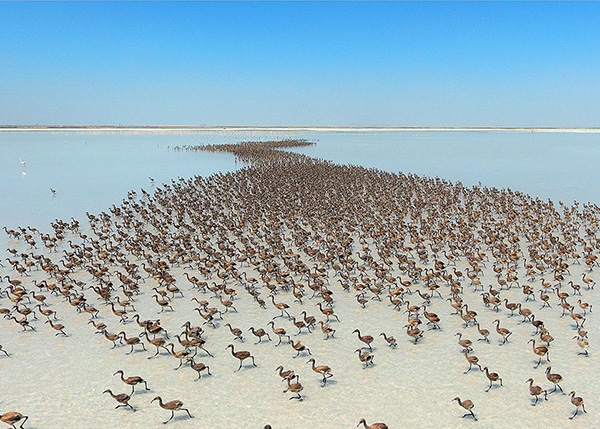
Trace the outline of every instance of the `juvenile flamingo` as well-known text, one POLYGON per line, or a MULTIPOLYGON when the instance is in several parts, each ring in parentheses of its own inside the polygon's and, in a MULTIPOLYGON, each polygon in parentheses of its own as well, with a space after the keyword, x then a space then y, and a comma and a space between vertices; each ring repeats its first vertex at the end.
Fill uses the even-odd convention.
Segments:
POLYGON ((371 425, 369 425, 367 424, 365 419, 363 417, 358 424, 357 427, 359 427, 362 423, 364 426, 364 428, 369 429, 388 429, 388 425, 384 423, 375 423, 371 425))
POLYGON ((258 366, 255 363, 254 356, 252 356, 250 352, 246 351, 241 351, 235 352, 233 344, 229 344, 226 348, 231 348, 231 354, 236 358, 240 360, 240 365, 237 370, 234 371, 236 372, 238 371, 242 368, 242 364, 245 359, 250 358, 252 359, 252 363, 254 367, 258 366))
POLYGON ((472 416, 475 421, 477 421, 477 419, 472 410, 474 406, 473 402, 472 401, 468 399, 463 401, 461 401, 459 397, 454 397, 456 398, 452 399, 458 401, 458 404, 462 407, 470 413, 468 413, 463 415, 462 418, 464 418, 468 416, 472 416))
POLYGON ((16 423, 21 422, 20 426, 18 426, 22 429, 24 424, 27 420, 29 416, 25 416, 18 412, 8 412, 1 415, 0 416, 0 421, 1 421, 11 426, 11 427, 16 429, 16 423))
POLYGON ((568 394, 571 398, 571 402, 575 407, 576 405, 576 410, 573 416, 570 417, 571 420, 578 414, 580 406, 585 414, 586 413, 588 412, 585 410, 584 402, 582 398, 580 397, 575 397, 575 391, 572 391, 568 394))
POLYGON ((171 417, 166 421, 162 424, 167 424, 174 416, 174 412, 182 410, 188 414, 189 418, 193 418, 188 409, 183 408, 183 402, 178 400, 170 401, 164 404, 160 396, 156 396, 151 402, 158 400, 160 407, 167 410, 171 411, 171 417))

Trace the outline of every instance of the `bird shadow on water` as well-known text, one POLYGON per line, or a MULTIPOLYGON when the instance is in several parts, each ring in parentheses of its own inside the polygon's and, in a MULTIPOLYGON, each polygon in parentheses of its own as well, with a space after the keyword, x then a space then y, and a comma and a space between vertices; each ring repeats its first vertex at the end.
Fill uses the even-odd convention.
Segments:
MULTIPOLYGON (((185 412, 183 414, 175 415, 172 420, 168 423, 174 422, 177 422, 187 420, 193 420, 193 416, 191 419, 185 412)), ((199 425, 198 427, 200 427, 199 425)))

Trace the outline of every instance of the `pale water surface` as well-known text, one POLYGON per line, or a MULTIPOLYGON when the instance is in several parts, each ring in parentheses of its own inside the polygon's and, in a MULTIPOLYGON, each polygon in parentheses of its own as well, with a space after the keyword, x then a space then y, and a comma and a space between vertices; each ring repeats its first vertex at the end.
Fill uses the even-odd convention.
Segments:
MULTIPOLYGON (((0 355, 1 380, 0 411, 18 410, 31 416, 25 428, 85 427, 89 428, 160 427, 170 414, 149 401, 155 396, 182 400, 196 418, 190 421, 178 412, 170 427, 195 427, 260 428, 268 422, 275 428, 354 428, 362 416, 370 423, 384 421, 393 428, 472 427, 594 427, 600 407, 600 385, 594 378, 600 365, 598 350, 598 317, 589 313, 586 326, 590 332, 590 357, 578 356, 570 317, 561 317, 556 298, 551 301, 554 307, 541 310, 538 302, 527 303, 555 337, 550 356, 554 371, 563 374, 562 388, 584 397, 588 414, 569 420, 574 410, 567 397, 556 393, 532 408, 525 380, 531 377, 544 388, 553 388, 544 376, 545 364, 534 370, 535 357, 527 343, 534 329, 503 309, 498 314, 483 306, 477 293, 465 292, 470 308, 478 312, 481 326, 493 331, 492 321, 498 317, 514 332, 508 345, 500 346, 500 337, 492 332, 490 344, 476 341, 479 336, 474 328, 465 329, 446 301, 434 298, 429 310, 440 314, 443 331, 428 331, 417 346, 411 343, 402 329, 407 315, 392 309, 387 301, 371 301, 364 310, 332 282, 341 323, 331 323, 337 331, 335 340, 324 341, 320 331, 295 337, 308 346, 319 364, 331 365, 335 377, 324 389, 307 364, 307 354, 297 358, 289 345, 257 344, 247 329, 251 326, 262 327, 278 313, 270 304, 264 311, 243 296, 234 302, 240 313, 226 314, 225 321, 245 330, 246 343, 235 345, 256 355, 257 369, 249 366, 234 374, 238 362, 224 349, 232 338, 226 327, 206 328, 207 347, 216 358, 201 353, 196 360, 208 364, 214 376, 195 381, 196 373, 187 367, 174 372, 177 361, 166 355, 148 361, 149 352, 126 354, 128 347, 110 348, 111 344, 86 325, 88 315, 78 314, 59 297, 48 297, 70 337, 55 337, 49 326, 36 321, 37 332, 23 334, 14 322, 0 318, 0 344, 13 355, 8 359, 0 355), (131 401, 138 411, 114 410, 116 402, 101 392, 108 387, 119 393, 131 390, 111 374, 118 369, 146 378, 152 391, 136 393, 131 401), (504 386, 485 393, 489 381, 480 372, 462 373, 468 366, 453 335, 461 330, 472 341, 480 362, 503 376, 504 386), (280 364, 299 372, 306 397, 304 402, 290 401, 274 369, 280 364), (353 350, 361 346, 352 330, 356 328, 375 337, 375 367, 363 370, 353 350), (479 422, 461 418, 463 411, 452 399, 456 395, 473 400, 479 422), (384 330, 398 339, 398 349, 389 348, 378 334, 384 330)), ((459 180, 468 185, 480 182, 486 186, 509 187, 545 198, 599 202, 597 159, 600 152, 600 135, 516 133, 401 133, 272 133, 268 134, 204 133, 178 135, 54 133, 0 133, 0 226, 30 225, 45 228, 53 218, 86 220, 84 213, 106 211, 111 204, 119 204, 129 190, 153 190, 148 176, 154 177, 156 185, 196 174, 206 175, 239 167, 228 154, 173 152, 174 146, 292 137, 318 140, 318 144, 300 152, 334 161, 459 180), (23 175, 19 157, 27 162, 27 175, 23 175), (57 190, 53 199, 50 187, 57 190)), ((218 307, 218 300, 191 290, 184 281, 180 284, 187 297, 174 299, 175 312, 158 315, 149 293, 141 294, 135 305, 146 310, 141 319, 161 317, 162 325, 176 333, 185 319, 200 324, 189 298, 206 299, 218 307)), ((95 303, 112 333, 123 329, 133 336, 139 329, 135 322, 119 326, 101 302, 95 303)), ((313 301, 307 300, 303 306, 288 300, 293 315, 303 310, 320 317, 313 301)), ((520 288, 502 292, 511 301, 524 302, 520 288)), ((583 300, 598 306, 596 291, 583 291, 583 300)), ((275 325, 295 330, 289 321, 278 318, 275 325)), ((489 265, 485 277, 487 286, 495 277, 489 265)), ((573 279, 579 279, 582 268, 572 266, 573 279)), ((9 241, 8 246, 27 251, 24 245, 9 241)), ((2 233, 2 250, 7 247, 6 236, 2 233)), ((1 275, 11 272, 7 263, 1 275)), ((90 276, 83 274, 80 279, 90 282, 90 276)), ((41 273, 33 273, 32 278, 42 279, 41 273)))

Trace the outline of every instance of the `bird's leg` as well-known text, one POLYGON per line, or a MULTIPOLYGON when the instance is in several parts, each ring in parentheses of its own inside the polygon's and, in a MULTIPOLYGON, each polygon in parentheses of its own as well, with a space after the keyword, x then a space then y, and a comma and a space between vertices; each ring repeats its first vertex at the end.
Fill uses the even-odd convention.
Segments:
POLYGON ((573 416, 572 416, 568 419, 572 419, 578 414, 579 408, 576 408, 576 410, 573 416))
POLYGON ((254 358, 253 356, 249 356, 251 357, 253 362, 253 366, 255 366, 256 368, 257 364, 256 366, 254 358))
POLYGON ((240 364, 238 368, 235 372, 239 371, 242 367, 242 360, 240 360, 240 364))
POLYGON ((174 412, 175 411, 171 410, 172 414, 171 416, 167 421, 163 422, 163 424, 167 424, 174 416, 174 412))
POLYGON ((190 413, 188 409, 184 408, 182 408, 180 409, 186 411, 187 415, 188 413, 189 418, 193 418, 193 417, 190 413))

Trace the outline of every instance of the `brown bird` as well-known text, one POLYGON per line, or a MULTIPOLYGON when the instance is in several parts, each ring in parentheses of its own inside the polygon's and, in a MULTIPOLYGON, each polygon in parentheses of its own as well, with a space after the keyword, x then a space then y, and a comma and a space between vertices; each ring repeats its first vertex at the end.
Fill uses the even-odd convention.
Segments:
POLYGON ((578 414, 580 406, 582 408, 584 413, 588 413, 585 409, 584 402, 582 398, 580 397, 575 397, 575 391, 572 391, 568 394, 571 398, 571 402, 575 407, 576 405, 576 410, 574 415, 569 418, 572 419, 578 414))
POLYGON ((551 392, 556 392, 557 388, 561 390, 562 393, 563 391, 561 387, 558 383, 563 380, 561 375, 556 373, 554 374, 550 373, 551 369, 551 366, 547 366, 547 368, 545 372, 546 374, 546 378, 555 385, 554 390, 551 392))
POLYGON ((250 358, 252 359, 252 365, 256 367, 255 361, 253 356, 252 356, 250 352, 246 351, 241 351, 235 352, 233 344, 229 344, 226 348, 231 348, 231 354, 236 358, 240 360, 240 365, 236 371, 235 369, 235 372, 239 371, 242 367, 242 364, 245 359, 250 358))
POLYGON ((300 401, 304 400, 303 399, 299 392, 303 390, 303 386, 298 382, 291 384, 291 377, 289 377, 285 378, 288 388, 283 391, 284 393, 288 391, 292 391, 290 392, 295 393, 299 396, 294 396, 289 398, 290 400, 293 399, 297 399, 300 401))
POLYGON ((540 356, 540 357, 537 364, 536 364, 534 368, 537 368, 541 363, 542 358, 545 356, 547 361, 550 362, 549 357, 549 352, 548 348, 543 346, 535 347, 535 339, 531 339, 527 342, 532 344, 532 350, 536 355, 540 356))
POLYGON ((375 423, 371 425, 369 425, 367 424, 365 419, 363 417, 358 424, 357 427, 359 427, 362 423, 364 426, 364 428, 369 429, 388 429, 388 428, 387 424, 383 423, 375 423))
POLYGON ((203 363, 197 363, 195 362, 193 357, 187 359, 190 364, 190 367, 195 370, 198 374, 198 378, 196 380, 200 379, 201 378, 201 374, 200 373, 205 370, 207 371, 208 375, 212 375, 210 372, 209 366, 208 366, 203 363))
POLYGON ((262 337, 266 335, 269 341, 271 341, 271 339, 268 333, 262 328, 255 330, 254 327, 250 327, 249 329, 252 333, 254 335, 258 338, 259 338, 259 341, 256 343, 255 344, 262 342, 262 337))
POLYGON ((190 418, 193 418, 188 409, 183 408, 183 402, 178 400, 170 401, 164 404, 160 396, 156 396, 151 402, 158 400, 160 407, 167 410, 171 411, 171 417, 166 421, 162 424, 167 424, 174 416, 174 412, 182 410, 186 412, 190 418))
POLYGON ((467 373, 471 370, 473 365, 477 365, 478 366, 480 371, 482 371, 482 369, 479 363, 478 362, 479 360, 477 356, 467 354, 469 353, 465 348, 463 351, 465 357, 469 363, 469 367, 467 371, 463 372, 463 375, 467 373))
POLYGON ((297 352, 296 356, 294 356, 294 358, 299 356, 301 352, 305 351, 308 352, 309 355, 312 355, 309 348, 304 345, 299 341, 296 343, 293 342, 293 340, 288 341, 291 345, 297 352))
POLYGON ((385 341, 387 342, 390 347, 397 347, 397 343, 396 339, 392 336, 388 336, 383 332, 379 335, 382 336, 383 336, 385 341))
POLYGON ((47 319, 49 320, 46 320, 45 324, 49 323, 51 327, 57 331, 58 331, 55 335, 55 336, 59 335, 68 336, 64 331, 64 325, 58 323, 56 324, 53 323, 51 319, 47 319))
POLYGON ((25 416, 20 413, 16 412, 8 412, 1 415, 0 416, 0 421, 1 421, 9 425, 13 428, 16 428, 16 423, 21 422, 20 426, 18 426, 22 429, 24 424, 27 420, 29 416, 25 416))
POLYGON ((229 327, 230 331, 234 336, 235 338, 233 339, 237 339, 243 342, 242 331, 241 329, 237 328, 232 328, 230 324, 229 323, 225 323, 227 324, 223 325, 229 327))
POLYGON ((535 403, 531 404, 533 406, 537 404, 539 398, 537 397, 542 393, 544 393, 544 399, 547 400, 547 391, 542 389, 540 386, 533 386, 533 379, 532 378, 528 379, 526 383, 529 383, 529 388, 531 396, 535 396, 535 403))
POLYGON ((129 402, 131 398, 129 395, 123 393, 115 395, 109 388, 102 393, 109 393, 115 400, 121 404, 121 405, 116 406, 115 409, 119 408, 120 407, 129 407, 133 410, 135 411, 135 408, 129 404, 129 402))
POLYGON ((483 368, 483 369, 490 383, 488 389, 486 389, 486 393, 487 392, 492 388, 492 383, 498 381, 499 381, 501 386, 503 385, 502 380, 497 373, 494 372, 490 373, 487 366, 483 368))
POLYGON ((312 358, 306 363, 312 363, 312 369, 323 376, 323 385, 325 385, 328 378, 330 378, 334 375, 331 372, 331 368, 327 366, 323 365, 319 366, 315 366, 315 362, 314 358, 312 358))
POLYGON ((367 345, 370 350, 372 350, 372 348, 370 344, 372 343, 374 339, 373 337, 369 335, 361 336, 360 331, 357 329, 356 328, 353 332, 353 333, 357 333, 358 337, 358 339, 367 345))
POLYGON ((144 383, 145 387, 146 390, 150 390, 147 385, 146 381, 140 377, 138 376, 133 376, 126 378, 124 378, 124 374, 123 370, 118 370, 112 375, 120 374, 120 378, 124 383, 129 385, 132 386, 132 391, 130 395, 134 393, 135 388, 135 384, 136 385, 140 383, 144 383))
POLYGON ((474 406, 473 402, 472 401, 468 399, 463 401, 461 401, 459 397, 454 397, 456 398, 452 399, 458 401, 459 405, 469 412, 469 413, 463 415, 462 418, 469 416, 469 415, 473 417, 476 422, 477 420, 472 410, 474 406))
POLYGON ((362 352, 362 349, 358 349, 354 351, 359 353, 359 360, 364 363, 363 369, 367 368, 368 366, 373 364, 373 355, 367 351, 362 352))

